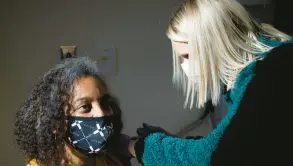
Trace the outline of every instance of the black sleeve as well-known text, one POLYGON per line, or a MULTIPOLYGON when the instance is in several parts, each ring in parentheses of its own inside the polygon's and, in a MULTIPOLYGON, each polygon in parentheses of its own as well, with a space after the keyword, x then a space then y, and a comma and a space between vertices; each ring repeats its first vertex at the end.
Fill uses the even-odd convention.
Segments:
POLYGON ((293 69, 293 45, 289 44, 285 44, 272 50, 265 59, 258 62, 255 69, 255 76, 247 88, 240 105, 237 113, 233 118, 220 141, 218 146, 212 157, 212 165, 223 165, 227 166, 234 165, 240 166, 269 165, 293 165, 293 162, 291 154, 293 137, 291 132, 292 128, 293 110, 292 106, 293 102, 293 69))
POLYGON ((185 139, 191 139, 195 140, 200 139, 205 137, 202 136, 186 136, 185 139))

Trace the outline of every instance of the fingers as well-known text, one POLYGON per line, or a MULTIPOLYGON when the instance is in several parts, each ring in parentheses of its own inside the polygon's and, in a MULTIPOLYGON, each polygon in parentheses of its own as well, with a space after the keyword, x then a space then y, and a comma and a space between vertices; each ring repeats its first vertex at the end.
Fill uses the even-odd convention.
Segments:
POLYGON ((139 136, 147 136, 149 133, 150 132, 143 128, 138 128, 137 131, 136 131, 139 136))
POLYGON ((157 130, 160 128, 156 126, 152 126, 146 123, 143 123, 143 128, 150 130, 149 131, 153 130, 157 130))
POLYGON ((144 128, 148 128, 150 126, 146 123, 144 123, 142 124, 144 128))
POLYGON ((147 123, 143 123, 142 126, 144 127, 137 128, 137 129, 136 131, 139 136, 145 136, 145 137, 152 133, 160 132, 164 133, 165 132, 162 128, 155 126, 148 125, 147 123))

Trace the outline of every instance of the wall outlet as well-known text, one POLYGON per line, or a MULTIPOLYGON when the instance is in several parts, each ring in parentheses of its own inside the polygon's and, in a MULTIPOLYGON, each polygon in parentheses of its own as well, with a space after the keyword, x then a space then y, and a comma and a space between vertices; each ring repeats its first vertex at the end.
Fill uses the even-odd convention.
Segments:
POLYGON ((76 56, 76 46, 60 46, 61 58, 61 60, 68 58, 70 58, 74 56, 76 56))

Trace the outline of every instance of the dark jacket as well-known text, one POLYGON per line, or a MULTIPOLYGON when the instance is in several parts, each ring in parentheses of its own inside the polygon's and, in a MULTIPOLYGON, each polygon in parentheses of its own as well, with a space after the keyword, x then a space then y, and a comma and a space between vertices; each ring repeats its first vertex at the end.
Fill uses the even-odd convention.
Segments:
POLYGON ((242 70, 237 79, 234 88, 227 92, 226 97, 228 108, 227 114, 212 132, 207 137, 195 140, 176 138, 159 133, 154 133, 143 139, 140 139, 135 148, 138 158, 145 166, 179 166, 183 165, 190 166, 223 166, 284 165, 293 165, 290 157, 291 151, 285 151, 293 148, 292 144, 293 138, 290 133, 292 130, 290 121, 293 116, 291 116, 293 99, 293 82, 291 76, 293 76, 293 45, 289 43, 284 43, 268 40, 266 44, 277 47, 267 53, 261 55, 264 59, 253 62, 248 66, 242 70))

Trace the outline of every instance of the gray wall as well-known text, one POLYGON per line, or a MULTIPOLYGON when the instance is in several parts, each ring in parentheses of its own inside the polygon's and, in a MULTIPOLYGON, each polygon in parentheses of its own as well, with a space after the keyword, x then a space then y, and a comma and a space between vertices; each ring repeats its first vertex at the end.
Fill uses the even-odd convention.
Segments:
MULTIPOLYGON (((69 45, 73 44, 78 46, 78 55, 92 55, 102 49, 114 44, 117 48, 119 60, 118 75, 107 79, 112 90, 120 99, 124 115, 125 128, 124 132, 133 136, 137 127, 143 122, 159 125, 171 132, 177 132, 185 125, 197 119, 201 111, 196 109, 191 111, 182 109, 183 99, 174 89, 171 81, 172 71, 171 46, 165 35, 165 29, 172 11, 176 6, 176 0, 152 0, 146 1, 130 0, 116 1, 112 0, 86 1, 73 0, 61 1, 54 0, 46 1, 35 0, 25 1, 17 1, 0 1, 0 68, 1 76, 0 97, 1 105, 0 128, 1 133, 0 150, 0 165, 23 165, 23 161, 14 147, 13 142, 12 129, 14 114, 26 97, 27 93, 35 82, 37 78, 59 61, 59 54, 58 50, 60 45, 69 45)), ((209 129, 208 124, 193 134, 205 133, 209 129)))

